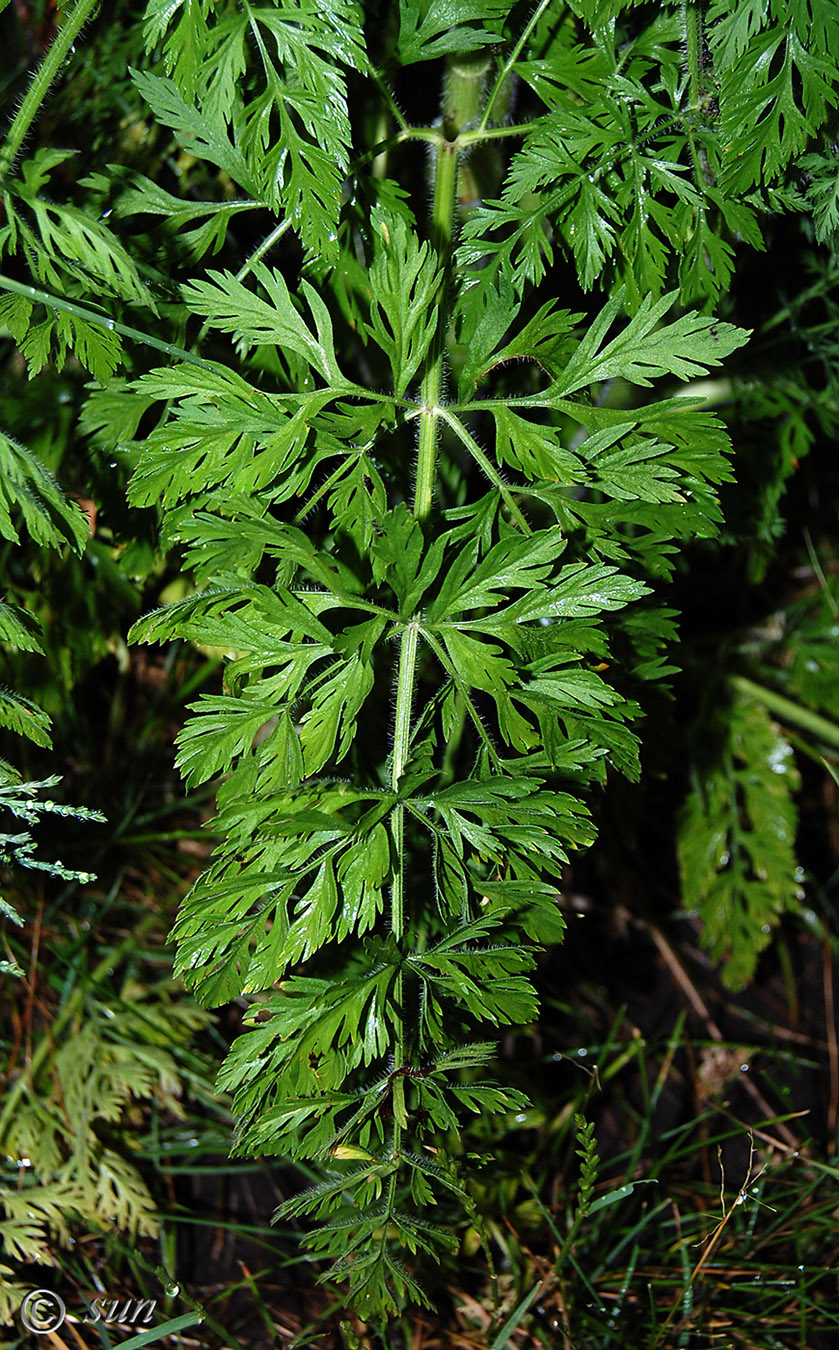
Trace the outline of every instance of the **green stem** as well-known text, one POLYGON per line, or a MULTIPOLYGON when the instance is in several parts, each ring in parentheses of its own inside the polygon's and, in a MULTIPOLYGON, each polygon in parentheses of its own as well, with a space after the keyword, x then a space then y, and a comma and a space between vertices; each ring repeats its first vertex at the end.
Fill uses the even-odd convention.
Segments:
POLYGON ((741 676, 734 676, 730 678, 730 685, 740 693, 753 698, 779 717, 781 721, 788 722, 809 732, 825 743, 839 748, 839 725, 774 691, 741 676))
MULTIPOLYGON (((681 11, 683 42, 688 81, 688 95, 687 114, 701 113, 705 88, 702 72, 702 35, 701 16, 696 0, 682 0, 681 11)), ((696 140, 692 115, 685 116, 685 127, 696 184, 707 187, 713 183, 706 155, 696 140)), ((703 209, 700 213, 700 222, 705 213, 703 209)))
POLYGON ((443 138, 440 128, 424 127, 408 127, 389 135, 358 156, 350 162, 348 176, 352 176, 361 168, 376 161, 381 155, 385 155, 392 149, 409 142, 422 142, 435 146, 439 144, 443 138))
POLYGON ((459 140, 462 147, 478 143, 482 144, 496 140, 517 137, 522 138, 539 127, 541 122, 537 119, 524 123, 520 123, 491 128, 476 128, 461 133, 459 140))
MULTIPOLYGON (((236 274, 236 280, 241 283, 254 267, 286 233, 292 222, 290 217, 277 224, 254 250, 236 274)), ((202 327, 196 340, 197 346, 204 340, 211 324, 211 320, 208 318, 202 327)))
MULTIPOLYGON (((421 386, 417 460, 415 472, 413 514, 418 521, 425 521, 431 510, 435 481, 444 379, 444 355, 449 316, 450 274, 460 147, 457 139, 459 131, 478 114, 487 59, 481 55, 450 62, 444 86, 442 116, 445 138, 437 142, 430 230, 431 244, 439 260, 442 274, 438 304, 438 321, 435 337, 425 358, 421 386)), ((416 624, 408 623, 402 633, 398 670, 391 778, 392 789, 396 791, 409 755, 419 633, 416 624)), ((405 924, 405 829, 404 808, 400 802, 393 810, 391 823, 395 862, 391 893, 391 927, 395 940, 402 941, 405 924)), ((394 1066, 398 1071, 405 1063, 407 1051, 403 977, 400 971, 394 992, 395 1005, 402 1009, 394 1052, 394 1066)), ((393 1153, 399 1153, 402 1129, 399 1118, 394 1118, 393 1153)), ((388 1204, 395 1204, 396 1176, 390 1182, 388 1204)))
POLYGON ((210 364, 188 351, 156 338, 149 334, 120 323, 100 313, 0 274, 0 289, 21 295, 34 302, 72 314, 87 322, 141 343, 185 362, 205 366, 210 364))
POLYGON ((437 330, 425 361, 420 397, 421 406, 415 486, 414 515, 419 520, 425 519, 430 511, 436 472, 436 461, 440 408, 443 386, 444 355, 447 318, 448 265, 453 231, 458 157, 458 146, 444 141, 437 150, 434 196, 432 210, 431 233, 432 244, 443 265, 442 291, 437 330))
POLYGON ((49 89, 67 58, 76 39, 97 5, 99 0, 79 0, 72 13, 59 30, 52 44, 35 73, 5 139, 0 155, 0 182, 4 179, 11 168, 32 123, 45 102, 49 89))
MULTIPOLYGON (((397 687, 397 701, 391 779, 392 787, 395 792, 407 761, 410 746, 411 712, 418 643, 418 627, 412 623, 406 627, 402 636, 397 687)), ((404 806, 396 805, 393 815, 394 841, 396 859, 391 898, 391 925, 395 939, 401 940, 404 928, 404 806)))
POLYGON ((510 55, 501 68, 485 106, 478 130, 481 135, 485 132, 495 104, 500 94, 505 82, 510 76, 517 61, 526 43, 529 39, 536 25, 551 0, 541 0, 521 34, 510 55))
POLYGON ((683 37, 688 79, 689 109, 697 110, 701 107, 702 81, 700 63, 700 45, 701 41, 700 22, 696 4, 691 0, 682 0, 681 11, 683 37))
POLYGON ((757 330, 758 335, 762 336, 768 333, 781 324, 796 316, 809 301, 822 295, 825 290, 825 279, 822 277, 808 289, 797 294, 793 302, 787 304, 757 330))
POLYGON ((442 413, 444 420, 450 425, 489 480, 498 490, 518 528, 526 535, 532 534, 530 526, 517 505, 510 490, 492 463, 458 418, 445 409, 442 413))
POLYGON ((441 264, 442 274, 437 330, 425 361, 420 397, 421 411, 415 484, 414 515, 417 520, 424 520, 430 512, 436 472, 436 458, 443 387, 444 356, 449 314, 449 293, 458 168, 462 145, 459 139, 461 131, 475 119, 480 109, 484 78, 489 67, 489 59, 483 52, 450 60, 445 79, 442 108, 442 121, 445 138, 436 147, 434 190, 431 219, 431 243, 441 264))
POLYGON ((408 127, 406 119, 386 82, 374 64, 371 68, 371 74, 380 92, 400 130, 406 131, 408 127))

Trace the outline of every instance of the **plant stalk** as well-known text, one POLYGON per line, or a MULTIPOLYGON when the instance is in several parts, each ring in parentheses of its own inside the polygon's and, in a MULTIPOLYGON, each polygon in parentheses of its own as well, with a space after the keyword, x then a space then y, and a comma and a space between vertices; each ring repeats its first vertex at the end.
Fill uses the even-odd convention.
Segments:
POLYGON ((421 522, 430 513, 436 472, 436 460, 443 389, 444 354, 450 307, 451 261, 459 162, 462 151, 459 135, 478 117, 483 96, 484 79, 490 64, 487 54, 479 53, 473 56, 464 56, 450 62, 445 77, 442 106, 442 125, 445 138, 438 143, 435 154, 435 173, 430 232, 431 243, 441 265, 441 277, 436 334, 425 360, 420 395, 420 421, 413 514, 421 522))
POLYGON ((46 99, 49 89, 71 51, 73 45, 100 0, 79 0, 72 12, 60 29, 40 65, 35 72, 29 87, 13 120, 0 151, 0 182, 4 179, 13 165, 28 131, 46 99))
MULTIPOLYGON (((413 690, 418 644, 418 631, 416 625, 409 625, 404 631, 402 636, 397 685, 397 699, 393 755, 391 774, 392 788, 396 791, 407 760, 410 743, 410 726, 413 690)), ((397 941, 401 940, 404 928, 404 808, 398 804, 393 811, 393 825, 395 864, 391 895, 391 926, 393 934, 397 941)))
MULTIPOLYGON (((424 362, 421 384, 417 459, 415 473, 413 515, 422 523, 430 513, 435 482, 444 384, 444 352, 450 313, 451 264, 460 148, 458 133, 479 115, 485 73, 490 62, 483 53, 474 58, 460 58, 449 63, 443 90, 442 121, 445 139, 441 139, 436 148, 430 238, 441 267, 436 333, 424 362)), ((392 790, 396 791, 409 754, 413 700, 419 640, 417 624, 408 623, 402 633, 398 672, 391 777, 392 790)), ((393 810, 391 827, 395 859, 391 893, 391 930, 398 943, 402 939, 405 925, 404 885, 405 873, 404 808, 398 803, 393 810)), ((404 1011, 394 1052, 394 1069, 403 1067, 407 1053, 404 1011)), ((395 991, 395 1003, 402 1008, 404 995, 403 978, 400 971, 395 991)), ((398 1119, 394 1120, 394 1151, 398 1154, 402 1129, 398 1119)), ((395 1196, 395 1176, 390 1187, 392 1204, 395 1196)))
POLYGON ((124 324, 96 311, 4 275, 0 275, 0 290, 21 295, 34 303, 41 304, 51 309, 66 312, 94 325, 116 333, 159 351, 175 359, 209 368, 209 363, 191 352, 124 324))
POLYGON ((436 153, 435 180, 431 226, 432 244, 442 264, 442 270, 437 329, 425 362, 420 395, 421 406, 413 515, 421 522, 430 512, 436 472, 436 461, 441 399, 443 388, 444 351, 447 321, 449 280, 449 260, 453 230, 459 147, 448 140, 439 146, 436 153))
POLYGON ((760 702, 783 722, 787 722, 809 732, 823 742, 839 749, 839 727, 836 723, 772 690, 741 676, 732 676, 729 682, 736 691, 760 702))
POLYGON ((684 49, 688 78, 689 110, 697 111, 701 104, 702 92, 701 57, 701 37, 700 18, 694 0, 682 0, 681 13, 684 49))

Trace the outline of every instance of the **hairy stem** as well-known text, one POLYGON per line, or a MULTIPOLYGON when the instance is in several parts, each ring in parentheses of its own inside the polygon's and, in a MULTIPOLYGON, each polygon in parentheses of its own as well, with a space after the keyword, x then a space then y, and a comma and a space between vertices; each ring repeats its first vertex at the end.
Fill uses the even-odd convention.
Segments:
POLYGON ((68 56, 75 41, 100 0, 79 0, 72 12, 60 29, 40 65, 35 72, 29 87, 13 120, 0 151, 0 180, 4 179, 11 168, 32 123, 42 107, 51 86, 68 56))
POLYGON ((436 472, 436 460, 441 398, 443 387, 443 366, 447 317, 448 267, 453 226, 457 172, 458 148, 455 143, 445 142, 437 149, 431 228, 432 243, 443 266, 437 330, 425 361, 420 397, 421 406, 415 483, 414 514, 419 521, 425 519, 430 511, 436 472))
POLYGON ((550 3, 550 0, 540 0, 509 56, 499 70, 496 79, 485 106, 478 130, 481 135, 486 131, 496 103, 505 83, 511 76, 515 65, 520 55, 542 15, 550 3))
POLYGON ((445 138, 436 148, 434 189, 431 220, 431 242, 441 264, 442 275, 436 334, 425 360, 420 397, 421 411, 415 484, 414 515, 419 520, 425 519, 430 511, 436 470, 436 458, 443 387, 444 352, 449 316, 450 273, 459 159, 461 153, 460 132, 474 121, 480 109, 484 80, 489 64, 489 58, 481 52, 472 57, 462 57, 450 62, 446 75, 443 97, 442 120, 445 138))
POLYGON ((696 4, 691 0, 682 0, 681 14, 684 50, 688 79, 688 107, 692 110, 696 110, 701 106, 702 84, 700 58, 701 39, 700 20, 696 4))
MULTIPOLYGON (((410 728, 411 710, 418 641, 418 631, 416 625, 408 625, 402 635, 397 686, 397 699, 393 755, 391 774, 392 788, 396 790, 407 760, 410 741, 410 728)), ((404 927, 404 808, 398 804, 393 813, 393 828, 395 852, 395 866, 391 896, 391 928, 396 939, 401 940, 404 927)))
POLYGON ((513 520, 522 533, 528 535, 532 533, 531 528, 515 501, 510 490, 490 460, 467 430, 459 418, 454 415, 446 408, 442 413, 443 418, 464 444, 475 461, 481 468, 489 481, 496 487, 507 507, 513 520))
MULTIPOLYGON (((421 385, 417 463, 415 471, 413 515, 421 522, 430 514, 435 482, 444 380, 444 350, 450 311, 450 275, 460 146, 457 133, 478 114, 488 60, 481 54, 476 58, 463 58, 449 63, 443 93, 442 119, 445 136, 436 147, 430 238, 441 267, 436 334, 424 361, 421 385)), ((396 791, 408 757, 419 637, 417 625, 408 623, 402 633, 398 671, 391 778, 392 789, 396 791)), ((392 814, 392 833, 395 861, 391 895, 391 929, 398 942, 404 934, 405 823, 403 805, 397 804, 392 814)), ((399 1151, 404 1113, 403 1084, 397 1079, 400 1101, 394 1089, 394 1153, 399 1151)), ((394 1057, 395 1070, 401 1069, 406 1059, 406 1021, 403 1010, 394 1057)), ((403 979, 400 972, 395 993, 396 1005, 402 1007, 404 996, 403 979)), ((392 1178, 389 1189, 389 1204, 395 1203, 396 1176, 392 1178)))

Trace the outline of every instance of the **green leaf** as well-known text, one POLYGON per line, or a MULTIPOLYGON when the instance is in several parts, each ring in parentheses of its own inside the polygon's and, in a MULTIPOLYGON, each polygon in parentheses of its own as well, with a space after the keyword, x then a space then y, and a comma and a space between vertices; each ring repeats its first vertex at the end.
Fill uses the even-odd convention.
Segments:
POLYGON ((165 39, 166 67, 167 73, 173 76, 175 83, 189 95, 194 94, 208 45, 209 33, 207 19, 211 0, 147 0, 143 23, 143 32, 146 48, 150 51, 165 39))
MULTIPOLYGON (((834 61, 812 43, 809 23, 800 27, 794 23, 790 28, 785 22, 755 35, 723 74, 720 92, 720 112, 724 137, 723 168, 725 190, 731 194, 742 193, 755 184, 775 178, 786 164, 804 148, 809 137, 819 128, 839 99, 834 61)), ((834 42, 839 29, 834 15, 829 18, 834 42)))
POLYGON ((519 623, 534 619, 582 617, 618 609, 648 593, 649 587, 622 574, 614 567, 597 564, 573 563, 559 569, 555 580, 544 596, 529 595, 509 606, 504 612, 505 620, 519 623))
POLYGON ((350 128, 347 106, 345 68, 366 73, 369 64, 361 34, 361 10, 355 0, 325 0, 324 4, 300 3, 292 9, 251 3, 238 12, 176 1, 174 5, 157 5, 146 14, 146 45, 150 48, 163 37, 168 68, 174 78, 169 89, 151 86, 140 76, 142 90, 163 121, 174 127, 185 147, 217 164, 273 210, 282 209, 299 234, 310 257, 331 263, 335 258, 342 183, 349 166, 350 128))
POLYGON ((67 500, 53 477, 36 456, 18 442, 0 432, 0 536, 19 544, 19 536, 11 511, 22 521, 34 542, 56 548, 68 543, 81 554, 89 535, 88 521, 76 505, 67 500))
POLYGON ((0 297, 0 324, 7 328, 19 346, 28 333, 33 306, 32 302, 25 296, 11 294, 0 297))
POLYGON ((578 456, 562 446, 558 429, 542 426, 514 412, 501 403, 491 408, 496 424, 496 457, 500 464, 505 463, 519 470, 529 479, 542 478, 567 484, 585 481, 585 470, 578 456))
POLYGON ((398 597, 400 614, 411 617, 423 596, 436 579, 442 567, 446 540, 442 535, 426 550, 423 531, 402 502, 395 509, 379 518, 377 533, 371 544, 370 552, 374 578, 378 582, 387 581, 398 597))
POLYGON ((12 648, 20 651, 43 652, 42 632, 40 625, 36 619, 26 611, 17 606, 0 601, 0 642, 7 644, 12 648))
POLYGON ((697 912, 703 924, 702 942, 715 961, 724 961, 723 978, 729 989, 741 989, 753 975, 760 952, 766 947, 783 911, 794 907, 799 887, 795 849, 797 814, 793 793, 800 782, 790 747, 763 707, 747 697, 736 695, 728 706, 718 706, 716 723, 697 757, 694 785, 682 809, 678 839, 679 859, 685 905, 697 912))
POLYGON ((170 1319, 121 1342, 125 1350, 141 1350, 162 1337, 177 1334, 202 1323, 204 1317, 199 1313, 191 1311, 170 1319))
POLYGON ((176 970, 207 1006, 217 1006, 241 995, 246 987, 252 990, 272 985, 283 973, 282 948, 290 928, 286 908, 291 888, 279 877, 253 869, 232 882, 218 882, 209 877, 200 881, 190 894, 173 929, 179 945, 176 970))
POLYGON ((349 392, 353 387, 340 375, 334 350, 331 326, 326 308, 311 285, 304 281, 301 285, 316 323, 317 334, 312 333, 292 303, 286 283, 279 272, 270 270, 262 263, 256 263, 251 270, 266 292, 267 300, 261 298, 230 273, 209 271, 210 281, 190 282, 183 290, 184 298, 194 312, 204 315, 212 327, 233 334, 250 346, 273 345, 291 350, 329 383, 349 392))
POLYGON ((312 708, 303 716, 300 735, 306 774, 314 773, 322 768, 333 753, 339 762, 348 754, 354 739, 359 712, 374 686, 374 674, 371 666, 356 654, 338 665, 334 674, 317 689, 312 708))
POLYGON ((257 200, 243 199, 215 202, 195 202, 169 193, 161 185, 142 175, 137 175, 134 180, 135 186, 127 188, 118 199, 113 213, 120 218, 129 218, 147 214, 165 218, 167 230, 178 233, 180 242, 195 260, 200 260, 208 252, 216 253, 224 245, 229 228, 234 218, 244 213, 261 209, 263 204, 257 200), (194 223, 193 228, 185 231, 183 226, 194 223))
POLYGON ((403 66, 434 59, 449 53, 464 53, 479 50, 489 43, 498 42, 501 23, 511 8, 511 0, 399 0, 400 25, 399 29, 398 58, 403 66))
POLYGON ((275 704, 251 699, 224 697, 202 694, 198 702, 189 706, 195 716, 178 735, 179 750, 176 763, 188 785, 197 785, 229 768, 237 757, 250 751, 257 735, 275 716, 275 704))
POLYGON ((496 644, 475 639, 465 633, 449 630, 444 633, 443 640, 458 676, 469 686, 500 696, 515 681, 516 673, 512 662, 502 655, 502 649, 496 644))
POLYGON ((50 733, 50 719, 45 712, 29 700, 9 689, 0 687, 0 725, 28 738, 39 746, 49 748, 52 743, 50 733))
POLYGON ((532 533, 529 537, 516 536, 497 542, 477 566, 474 548, 464 547, 450 565, 438 595, 428 611, 429 622, 437 623, 451 616, 485 606, 498 606, 506 601, 508 590, 525 589, 535 596, 544 588, 539 584, 544 582, 565 546, 561 530, 553 527, 532 533))
POLYGON ((354 0, 331 0, 323 5, 302 5, 289 14, 265 6, 251 9, 249 18, 265 80, 265 91, 246 105, 243 144, 252 162, 261 165, 267 198, 274 204, 277 191, 289 218, 299 231, 310 256, 329 262, 335 261, 342 180, 349 166, 350 129, 342 62, 366 73, 367 62, 363 44, 358 41, 361 12, 354 0), (277 65, 269 51, 269 32, 280 61, 277 65), (281 134, 277 137, 272 123, 278 119, 281 134))
MULTIPOLYGON (((733 478, 728 432, 709 407, 739 416, 738 373, 696 386, 745 342, 745 332, 703 311, 732 281, 741 252, 775 238, 775 215, 818 199, 823 237, 833 218, 825 105, 832 23, 805 0, 681 11, 592 0, 528 9, 505 0, 409 0, 376 9, 371 31, 356 0, 147 1, 143 34, 154 73, 135 77, 156 124, 129 157, 145 174, 97 172, 79 186, 84 212, 110 211, 144 233, 128 251, 170 296, 160 321, 195 349, 168 347, 166 365, 94 393, 85 419, 96 453, 134 464, 129 503, 156 511, 182 599, 135 622, 131 640, 189 642, 222 668, 221 687, 197 697, 177 738, 177 764, 190 787, 215 780, 214 855, 178 910, 177 972, 205 1003, 246 1002, 246 1028, 229 1053, 220 1083, 233 1094, 237 1151, 305 1159, 316 1185, 284 1212, 322 1221, 308 1239, 369 1325, 419 1298, 419 1259, 448 1260, 457 1243, 425 1220, 426 1207, 447 1197, 480 1222, 464 1159, 449 1156, 469 1117, 522 1111, 525 1097, 489 1079, 486 1030, 536 1020, 535 945, 562 941, 569 859, 595 839, 599 791, 610 773, 640 776, 637 724, 665 692, 678 633, 664 594, 689 594, 681 541, 711 540, 723 522, 718 488, 733 478), (600 285, 607 300, 574 315, 550 297, 568 264, 581 292, 600 285), (423 95, 406 120, 398 103, 420 66, 442 84, 438 119, 423 95), (820 172, 797 182, 803 122, 824 128, 820 172), (746 126, 742 169, 731 169, 731 115, 740 96, 746 126), (428 151, 431 225, 423 226, 421 148, 428 151), (733 66, 751 62, 754 81, 738 95, 733 66), (672 397, 650 402, 649 386, 661 378, 672 397), (222 256, 217 272, 194 266, 211 251, 222 256)), ((709 725, 696 760, 693 842, 717 828, 702 792, 722 774, 741 857, 792 801, 751 782, 770 752, 746 717, 719 734, 728 759, 715 762, 709 725)), ((0 310, 33 367, 75 349, 106 380, 112 355, 26 292, 0 310)), ((788 473, 799 447, 834 433, 829 352, 820 338, 812 353, 827 382, 815 405, 772 378, 788 473)), ((579 1216, 595 1208, 597 1153, 593 1126, 579 1120, 579 1216)), ((26 203, 0 227, 0 247, 16 254, 42 247, 26 203)), ((816 286, 795 322, 828 325, 827 291, 816 286)), ((753 860, 728 907, 759 910, 753 860)), ((796 664, 775 663, 784 685, 804 680, 817 633, 796 664)), ((38 198, 58 153, 36 162, 23 188, 38 198)), ((81 288, 95 273, 68 256, 55 275, 81 288)), ((686 864, 712 890, 729 864, 700 865, 686 864)), ((764 455, 760 482, 777 478, 764 455)))
POLYGON ((808 176, 806 198, 813 217, 818 240, 826 245, 834 239, 839 228, 839 165, 832 150, 826 148, 817 153, 802 156, 799 160, 799 166, 808 176))
POLYGON ((157 120, 174 131, 182 147, 190 153, 215 165, 226 173, 256 200, 261 196, 259 184, 238 145, 231 141, 226 123, 220 112, 214 109, 200 110, 186 100, 173 80, 144 71, 131 71, 132 79, 139 93, 152 110, 157 120))
MULTIPOLYGON (((450 1000, 462 1005, 477 1021, 497 1024, 526 1022, 535 1018, 538 1006, 535 992, 530 982, 522 972, 531 969, 534 963, 532 953, 510 946, 460 949, 447 943, 438 944, 427 952, 415 955, 411 965, 421 980, 428 986, 428 997, 443 1001, 450 1000)), ((463 1088, 457 1088, 454 1093, 461 1101, 465 1100, 463 1088)), ((478 1085, 470 1085, 470 1090, 481 1092, 478 1085)))
POLYGON ((83 210, 67 204, 54 204, 33 195, 24 198, 32 211, 46 255, 37 267, 38 276, 47 284, 60 286, 61 279, 55 263, 58 259, 75 275, 87 274, 88 282, 95 280, 116 295, 146 306, 154 313, 158 312, 150 291, 140 278, 136 264, 126 250, 103 224, 87 215, 83 210))
POLYGON ((656 1178, 642 1178, 615 1188, 588 1204, 585 1215, 589 1216, 613 1205, 619 1203, 628 1198, 634 1193, 636 1187, 642 1184, 658 1184, 656 1178))
POLYGON ((670 445, 651 439, 640 440, 632 438, 620 448, 613 448, 615 440, 624 440, 624 433, 632 428, 618 426, 605 432, 595 433, 580 448, 580 454, 593 465, 596 487, 617 500, 638 500, 657 503, 685 500, 679 486, 679 470, 672 462, 673 450, 670 445))
POLYGON ((604 339, 621 309, 622 297, 619 293, 607 303, 578 346, 574 355, 549 391, 552 396, 566 396, 588 386, 618 377, 647 388, 654 378, 669 374, 686 381, 702 375, 747 341, 749 333, 730 324, 718 322, 707 316, 689 314, 661 327, 660 322, 672 307, 676 296, 674 292, 654 303, 646 296, 638 311, 619 335, 603 346, 604 339))
POLYGON ((370 320, 365 329, 389 359, 392 368, 395 397, 402 398, 417 372, 434 336, 437 327, 436 298, 441 283, 439 266, 427 243, 420 244, 415 234, 409 234, 403 219, 395 217, 388 220, 380 220, 374 236, 376 248, 369 275, 372 292, 370 320))

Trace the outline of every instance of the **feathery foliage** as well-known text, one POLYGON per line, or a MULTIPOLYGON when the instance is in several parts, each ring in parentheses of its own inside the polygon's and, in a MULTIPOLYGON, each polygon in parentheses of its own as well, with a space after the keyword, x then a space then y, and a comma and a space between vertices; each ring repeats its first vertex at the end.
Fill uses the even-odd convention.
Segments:
MULTIPOLYGON (((178 741, 178 764, 189 785, 218 779, 215 856, 183 903, 175 927, 178 972, 206 1005, 247 999, 247 1024, 221 1074, 237 1114, 237 1151, 291 1156, 322 1168, 324 1180, 285 1206, 285 1215, 322 1220, 308 1239, 348 1284, 352 1303, 371 1318, 425 1297, 417 1271, 458 1241, 428 1216, 444 1194, 471 1203, 456 1140, 466 1116, 518 1113, 526 1099, 493 1077, 488 1029, 530 1022, 538 1011, 532 976, 538 947, 562 940, 558 892, 569 855, 593 841, 596 793, 611 771, 638 778, 640 691, 671 673, 675 617, 662 598, 684 545, 720 531, 719 488, 731 479, 730 439, 697 384, 744 346, 749 333, 711 312, 730 284, 737 248, 763 248, 762 216, 814 202, 822 238, 835 217, 821 140, 839 97, 833 6, 669 3, 650 13, 618 0, 542 0, 529 17, 506 0, 401 0, 391 25, 354 0, 272 3, 148 0, 132 83, 177 172, 89 174, 82 205, 54 203, 46 187, 68 155, 42 148, 17 168, 23 103, 0 160, 7 213, 0 248, 15 263, 1 317, 34 372, 73 353, 94 377, 83 420, 98 447, 132 460, 131 506, 157 510, 164 545, 182 554, 189 592, 134 624, 133 642, 187 641, 225 657, 222 691, 200 696, 178 741), (439 101, 416 95, 410 123, 397 100, 420 73, 439 101), (597 286, 604 293, 582 314, 560 306, 597 286), (429 184, 414 150, 429 151, 429 184)), ((791 890, 794 777, 766 715, 744 707, 724 754, 686 806, 684 873, 717 955, 738 923, 730 979, 742 981, 791 890), (772 807, 785 826, 769 866, 759 859, 772 807)), ((35 460, 9 438, 0 449, 25 486, 24 523, 51 544, 70 527, 35 460)), ((581 1215, 591 1199, 597 1162, 591 1133, 581 1120, 581 1215)), ((11 611, 7 622, 30 641, 28 621, 11 611)), ((38 714, 12 699, 18 726, 38 714)))

